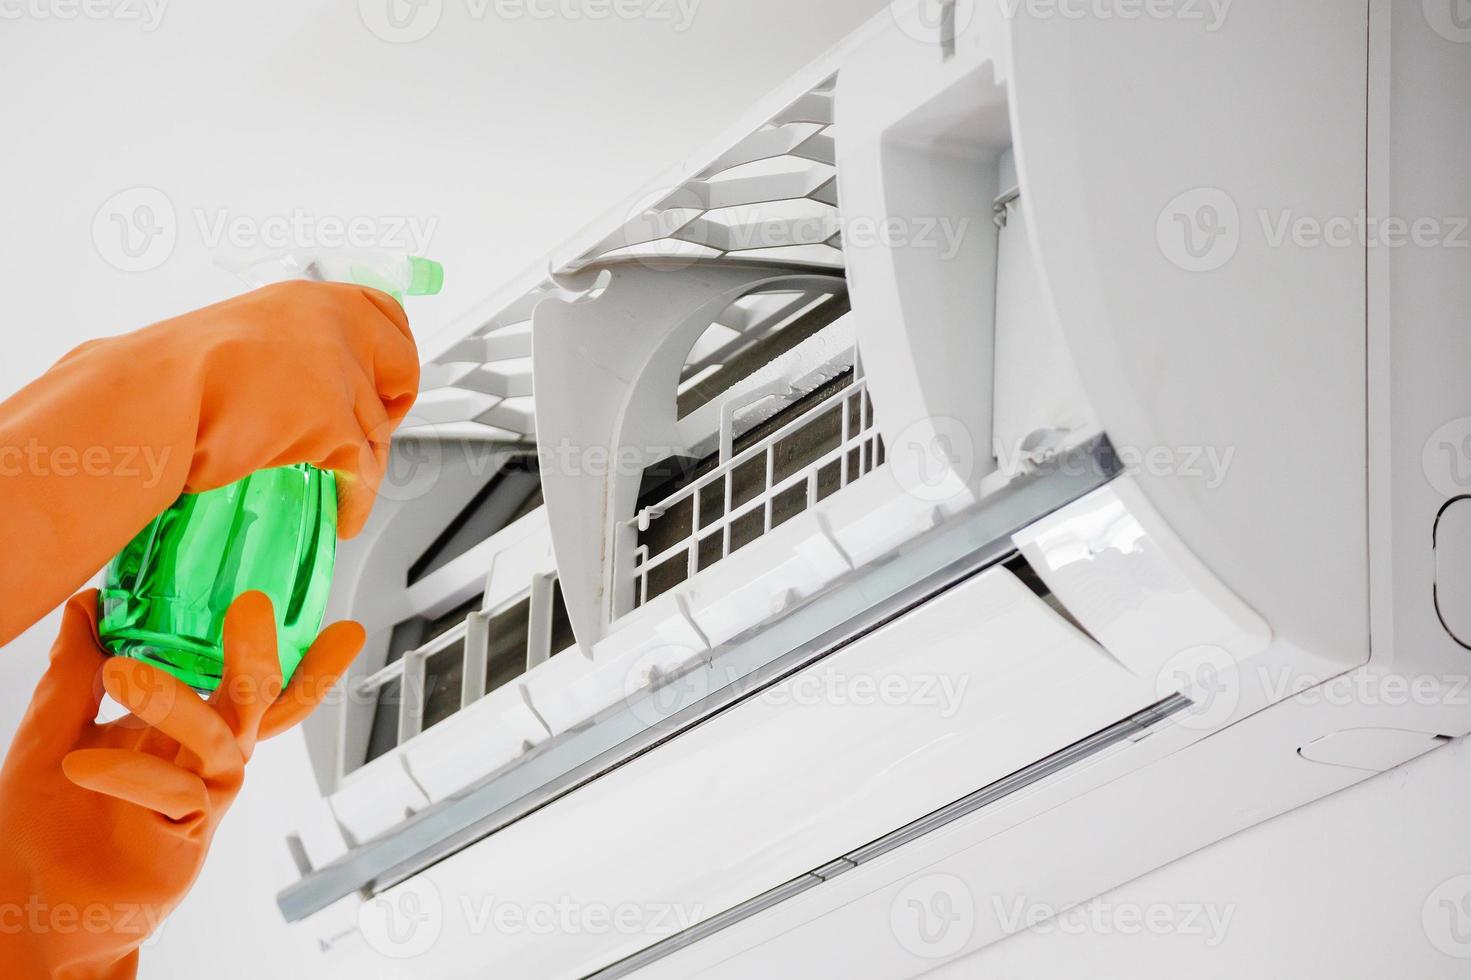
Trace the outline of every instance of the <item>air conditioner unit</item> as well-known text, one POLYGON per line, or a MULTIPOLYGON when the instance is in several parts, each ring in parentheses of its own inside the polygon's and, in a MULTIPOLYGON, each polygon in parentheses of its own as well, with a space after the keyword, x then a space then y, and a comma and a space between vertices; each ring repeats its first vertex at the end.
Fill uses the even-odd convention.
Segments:
POLYGON ((948 2, 897 4, 757 108, 732 134, 592 227, 546 266, 487 300, 429 360, 423 397, 395 449, 395 473, 369 532, 343 550, 339 609, 369 626, 370 644, 338 701, 313 719, 307 736, 322 793, 291 843, 303 875, 279 901, 338 968, 378 976, 914 976, 1022 928, 989 912, 992 895, 1063 909, 1237 831, 1372 776, 1471 730, 1471 416, 1467 254, 1452 247, 1471 191, 1450 176, 1471 150, 1464 115, 1471 51, 1416 3, 1233 4, 1096 7, 948 2), (1394 246, 1395 223, 1429 240, 1394 246))

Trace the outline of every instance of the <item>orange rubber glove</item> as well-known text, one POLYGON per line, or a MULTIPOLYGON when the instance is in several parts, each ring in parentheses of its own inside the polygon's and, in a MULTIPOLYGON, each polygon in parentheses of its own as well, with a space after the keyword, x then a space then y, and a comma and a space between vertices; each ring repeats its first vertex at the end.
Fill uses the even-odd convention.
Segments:
POLYGON ((362 530, 387 463, 390 436, 416 399, 419 375, 418 356, 402 307, 385 293, 354 285, 292 282, 267 287, 127 335, 86 343, 69 354, 43 376, 0 405, 0 646, 10 640, 78 589, 181 493, 215 489, 269 467, 308 462, 337 472, 340 491, 339 531, 345 538, 362 530))
POLYGON ((224 626, 225 665, 222 683, 209 703, 170 675, 137 660, 107 657, 96 638, 96 592, 76 595, 67 605, 49 666, 0 773, 0 970, 6 978, 114 978, 134 976, 140 945, 184 896, 198 874, 216 827, 243 785, 244 768, 258 740, 271 737, 305 718, 357 654, 365 637, 356 623, 337 623, 324 630, 283 693, 271 601, 259 592, 244 593, 230 608, 224 626), (133 714, 102 726, 94 723, 103 688, 133 714))

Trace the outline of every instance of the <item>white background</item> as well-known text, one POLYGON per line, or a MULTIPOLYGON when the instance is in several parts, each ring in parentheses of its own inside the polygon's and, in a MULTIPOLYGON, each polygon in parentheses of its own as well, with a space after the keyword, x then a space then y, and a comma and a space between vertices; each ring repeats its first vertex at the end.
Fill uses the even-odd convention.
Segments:
MULTIPOLYGON (((465 0, 444 0, 438 27, 417 43, 390 44, 368 31, 354 2, 264 0, 236 3, 172 0, 153 31, 141 19, 62 17, 66 0, 0 0, 0 86, 4 90, 0 194, 0 397, 6 396, 84 339, 124 331, 226 297, 238 288, 214 263, 230 250, 208 247, 202 227, 224 215, 252 222, 299 212, 313 218, 400 215, 434 223, 429 252, 448 268, 445 292, 410 309, 422 340, 648 180, 715 136, 754 101, 885 5, 883 0, 696 0, 685 30, 677 3, 669 19, 475 18, 465 0), (127 273, 110 266, 93 242, 93 216, 115 194, 140 185, 159 189, 173 210, 178 242, 155 269, 127 273)), ((1437 883, 1471 869, 1450 863, 1471 808, 1471 749, 1458 745, 1255 829, 1127 885, 1105 899, 1113 905, 1212 903, 1231 910, 1225 940, 1212 947, 1199 935, 1033 932, 941 970, 939 976, 1013 978, 1464 977, 1471 965, 1436 951, 1422 926, 1422 905, 1437 883)), ((282 926, 272 896, 292 875, 281 841, 293 818, 291 800, 314 791, 299 741, 291 735, 262 749, 199 883, 143 959, 145 978, 325 976, 309 937, 282 926)), ((49 618, 0 654, 0 735, 7 743, 39 672, 55 625, 49 618)))

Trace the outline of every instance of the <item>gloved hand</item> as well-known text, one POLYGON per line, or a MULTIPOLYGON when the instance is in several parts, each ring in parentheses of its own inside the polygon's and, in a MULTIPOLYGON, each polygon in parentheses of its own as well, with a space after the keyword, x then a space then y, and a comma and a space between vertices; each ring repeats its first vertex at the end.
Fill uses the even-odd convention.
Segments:
POLYGON ((69 601, 51 660, 0 773, 0 963, 7 978, 113 978, 134 976, 139 946, 180 901, 197 876, 217 826, 242 786, 245 766, 258 740, 280 733, 306 716, 351 662, 364 641, 361 626, 341 622, 324 629, 284 693, 281 688, 273 610, 264 594, 246 592, 230 607, 224 627, 225 666, 222 684, 209 702, 166 673, 136 660, 107 657, 96 641, 96 593, 89 590, 69 601), (103 689, 133 713, 103 726, 94 723, 103 689))
POLYGON ((260 469, 309 462, 338 473, 340 530, 345 538, 362 530, 387 463, 390 437, 415 400, 419 376, 418 356, 402 307, 384 292, 352 285, 288 281, 123 336, 90 342, 67 355, 46 374, 0 405, 0 516, 0 646, 9 641, 77 589, 183 492, 199 492, 230 484, 260 469))

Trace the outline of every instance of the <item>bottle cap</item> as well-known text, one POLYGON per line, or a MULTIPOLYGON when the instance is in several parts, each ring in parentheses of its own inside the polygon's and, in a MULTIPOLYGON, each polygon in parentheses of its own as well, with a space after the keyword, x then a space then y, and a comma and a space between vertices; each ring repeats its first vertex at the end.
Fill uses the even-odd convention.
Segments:
POLYGON ((442 288, 444 274, 442 265, 436 261, 415 256, 408 257, 410 272, 410 280, 406 291, 409 296, 420 296, 437 295, 442 288))

